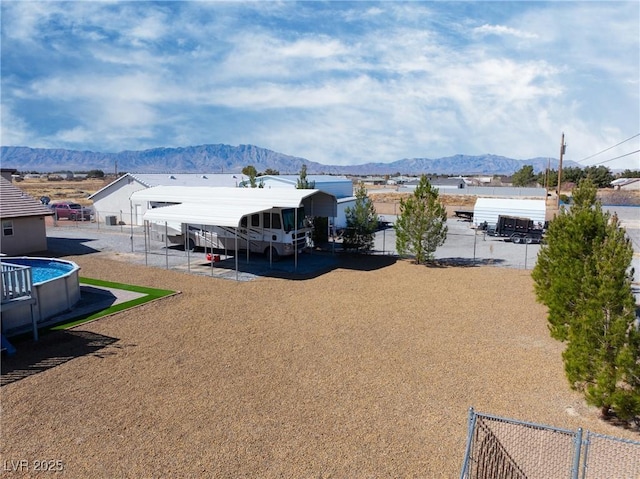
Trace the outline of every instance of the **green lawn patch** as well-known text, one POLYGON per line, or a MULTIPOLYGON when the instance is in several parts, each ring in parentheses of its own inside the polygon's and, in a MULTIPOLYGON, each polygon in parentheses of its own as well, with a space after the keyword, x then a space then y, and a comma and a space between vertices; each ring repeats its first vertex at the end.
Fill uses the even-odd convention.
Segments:
POLYGON ((121 311, 177 293, 177 291, 150 288, 120 283, 109 282, 90 278, 80 277, 80 284, 101 287, 117 289, 144 294, 144 296, 128 301, 114 305, 105 309, 92 313, 84 314, 46 328, 45 329, 53 331, 66 329, 121 311))

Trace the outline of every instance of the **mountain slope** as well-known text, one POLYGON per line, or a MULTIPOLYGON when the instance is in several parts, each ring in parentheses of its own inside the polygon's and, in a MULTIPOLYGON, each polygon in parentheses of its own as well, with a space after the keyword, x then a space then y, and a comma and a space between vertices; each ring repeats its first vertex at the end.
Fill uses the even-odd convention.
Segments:
MULTIPOLYGON (((536 172, 543 171, 549 163, 549 158, 538 158, 519 160, 489 154, 477 156, 461 155, 435 159, 423 158, 404 159, 388 163, 370 163, 358 165, 325 165, 251 145, 232 146, 220 144, 173 148, 157 148, 139 151, 124 151, 116 153, 2 146, 0 150, 3 168, 14 168, 22 172, 29 171, 45 172, 66 171, 80 172, 98 169, 107 173, 118 172, 157 173, 223 173, 240 172, 246 165, 253 165, 260 172, 270 168, 284 174, 297 174, 305 163, 309 174, 377 175, 394 174, 418 175, 423 173, 455 175, 482 174, 500 174, 509 175, 526 165, 532 165, 536 172)), ((557 169, 558 160, 551 159, 551 167, 557 169)), ((565 166, 572 166, 571 161, 565 166)))

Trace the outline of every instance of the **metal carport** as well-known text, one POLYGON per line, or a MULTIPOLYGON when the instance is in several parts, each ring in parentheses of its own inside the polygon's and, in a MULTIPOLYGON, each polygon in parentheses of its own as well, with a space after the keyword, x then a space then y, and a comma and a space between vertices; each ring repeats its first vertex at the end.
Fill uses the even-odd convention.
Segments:
MULTIPOLYGON (((145 222, 171 222, 192 225, 221 226, 235 228, 239 228, 242 217, 274 208, 297 208, 303 206, 310 216, 336 217, 337 211, 336 197, 316 189, 293 189, 277 188, 271 189, 253 188, 202 187, 158 186, 135 192, 130 197, 132 210, 137 205, 142 205, 147 209, 150 202, 165 203, 175 203, 170 205, 146 210, 143 216, 145 222)), ((238 252, 236 247, 235 255, 236 261, 236 276, 238 272, 238 252)), ((297 269, 297 250, 295 256, 295 265, 297 269)))

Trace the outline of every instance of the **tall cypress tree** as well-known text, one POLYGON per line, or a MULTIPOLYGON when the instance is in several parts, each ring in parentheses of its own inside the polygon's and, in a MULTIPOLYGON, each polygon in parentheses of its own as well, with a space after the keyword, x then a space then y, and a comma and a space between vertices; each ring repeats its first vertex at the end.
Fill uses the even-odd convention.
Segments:
POLYGON ((635 325, 635 303, 631 288, 632 275, 630 267, 633 251, 631 244, 617 218, 603 211, 595 196, 597 191, 591 179, 586 179, 574 191, 574 204, 568 212, 563 212, 551 222, 546 239, 546 244, 542 246, 532 275, 538 300, 547 306, 550 330, 553 337, 567 343, 563 356, 566 375, 572 388, 583 392, 588 403, 600 407, 605 416, 612 412, 625 420, 640 415, 640 332, 635 325))
POLYGON ((438 190, 431 185, 426 176, 422 175, 413 195, 400 201, 400 213, 395 224, 396 236, 396 249, 400 255, 414 255, 416 263, 421 264, 433 260, 436 249, 444 243, 448 229, 446 225, 446 209, 439 198, 438 190))

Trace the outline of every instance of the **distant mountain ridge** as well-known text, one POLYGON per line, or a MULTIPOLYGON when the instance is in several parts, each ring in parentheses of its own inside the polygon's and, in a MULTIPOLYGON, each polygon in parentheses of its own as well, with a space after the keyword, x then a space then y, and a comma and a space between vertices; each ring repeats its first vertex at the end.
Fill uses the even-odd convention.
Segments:
MULTIPOLYGON (((117 153, 105 153, 85 151, 4 146, 0 148, 2 168, 14 168, 20 171, 36 171, 41 172, 70 171, 77 172, 98 169, 108 173, 121 172, 144 173, 239 173, 246 165, 252 165, 260 172, 270 168, 284 174, 296 174, 300 172, 302 165, 306 165, 308 174, 363 175, 382 175, 399 173, 405 175, 434 174, 457 175, 484 174, 511 175, 525 165, 532 165, 536 173, 544 170, 550 162, 552 168, 557 170, 558 160, 539 157, 525 160, 519 160, 490 154, 475 156, 461 154, 437 159, 421 158, 402 159, 389 163, 370 163, 358 165, 326 165, 252 145, 238 145, 212 144, 175 148, 159 148, 137 151, 124 151, 117 153)), ((568 161, 565 166, 581 166, 568 161)))

